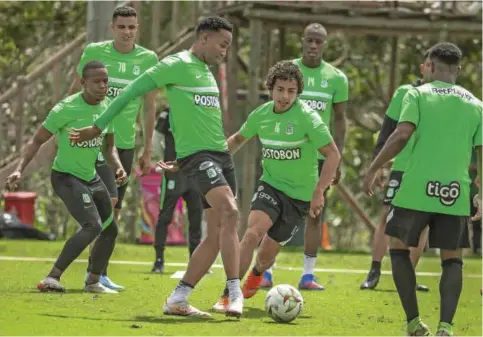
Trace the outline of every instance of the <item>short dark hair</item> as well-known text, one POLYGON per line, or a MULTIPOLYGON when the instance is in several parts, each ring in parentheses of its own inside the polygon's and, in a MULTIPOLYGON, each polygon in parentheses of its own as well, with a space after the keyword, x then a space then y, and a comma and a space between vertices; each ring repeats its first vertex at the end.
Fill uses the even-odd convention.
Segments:
POLYGON ((82 78, 86 79, 86 72, 92 69, 101 69, 106 68, 104 64, 102 62, 93 60, 94 61, 90 61, 85 64, 82 70, 82 78))
POLYGON ((430 60, 435 59, 447 65, 457 65, 460 63, 462 56, 462 52, 459 47, 452 43, 447 42, 443 42, 437 44, 430 48, 428 56, 430 60))
POLYGON ((203 32, 215 32, 221 30, 226 30, 230 32, 234 31, 233 30, 233 26, 230 22, 223 18, 218 16, 211 16, 203 19, 199 22, 196 28, 196 35, 198 35, 203 32))
POLYGON ((302 93, 304 89, 303 75, 299 67, 291 61, 279 61, 273 66, 269 69, 265 85, 269 91, 273 90, 275 83, 277 79, 285 81, 288 80, 295 80, 298 85, 298 94, 302 93))
POLYGON ((313 30, 322 32, 323 34, 327 35, 327 31, 325 27, 322 25, 318 23, 312 23, 308 25, 307 25, 304 30, 304 33, 309 30, 313 30))
POLYGON ((131 7, 127 6, 120 6, 115 9, 112 16, 112 22, 114 22, 119 16, 124 17, 137 17, 137 13, 135 9, 131 7))

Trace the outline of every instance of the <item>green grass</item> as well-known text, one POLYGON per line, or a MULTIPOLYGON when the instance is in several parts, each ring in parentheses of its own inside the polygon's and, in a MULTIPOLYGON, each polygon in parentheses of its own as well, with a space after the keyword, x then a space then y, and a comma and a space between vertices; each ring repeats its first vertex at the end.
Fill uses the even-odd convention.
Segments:
MULTIPOLYGON (((127 290, 120 294, 99 296, 82 292, 85 263, 73 263, 61 280, 68 290, 63 294, 46 294, 37 292, 36 285, 51 268, 52 262, 40 262, 0 261, 0 335, 156 335, 160 336, 179 335, 292 335, 404 335, 404 315, 390 275, 383 275, 376 291, 360 291, 359 286, 365 275, 352 273, 318 273, 319 281, 327 287, 325 292, 303 292, 305 306, 302 315, 291 324, 277 324, 267 317, 263 309, 263 303, 266 291, 262 291, 253 298, 245 301, 244 317, 239 321, 228 319, 219 314, 213 314, 213 320, 205 320, 163 316, 161 309, 162 303, 175 287, 177 280, 170 278, 171 274, 184 267, 167 267, 165 275, 154 275, 150 273, 150 265, 111 264, 108 272, 114 281, 126 286, 127 290)), ((459 307, 454 320, 456 333, 461 336, 482 336, 482 326, 481 277, 467 277, 471 274, 481 275, 481 259, 467 258, 464 265, 465 279, 459 307)), ((63 242, 52 243, 35 241, 0 241, 0 256, 56 257, 62 248, 63 242)), ((196 288, 190 299, 192 304, 203 310, 208 310, 217 299, 224 285, 224 274, 221 268, 213 268, 214 273, 204 278, 196 288)), ((429 276, 420 276, 417 281, 430 287, 431 292, 418 294, 421 317, 434 330, 439 319, 439 277, 429 276)), ((369 255, 332 253, 320 253, 317 264, 317 268, 340 269, 366 269, 370 261, 369 255)), ((153 258, 152 247, 118 244, 112 260, 122 260, 151 262, 153 258)), ((280 266, 301 266, 302 254, 293 248, 282 253, 276 262, 280 266)), ((297 285, 300 277, 300 271, 275 270, 275 282, 297 285)), ((167 247, 167 262, 187 262, 187 249, 183 247, 167 247)), ((440 260, 432 255, 422 258, 418 271, 440 272, 440 260)), ((383 270, 390 270, 390 260, 386 258, 383 265, 383 270)))

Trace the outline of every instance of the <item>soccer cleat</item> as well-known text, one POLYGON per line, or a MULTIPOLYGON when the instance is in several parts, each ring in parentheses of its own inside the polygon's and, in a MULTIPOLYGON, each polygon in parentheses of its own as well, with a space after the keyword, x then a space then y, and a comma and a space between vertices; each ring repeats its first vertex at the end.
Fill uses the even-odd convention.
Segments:
POLYGON ((269 289, 273 287, 273 284, 272 275, 269 271, 265 271, 263 275, 262 281, 260 285, 260 288, 265 288, 269 289))
POLYGON ((374 289, 378 285, 380 277, 380 272, 377 271, 373 269, 371 270, 370 270, 365 281, 361 284, 360 289, 364 290, 365 289, 374 289))
POLYGON ((152 268, 151 272, 156 273, 164 273, 164 263, 161 259, 157 259, 154 264, 152 268))
POLYGON ((50 277, 46 277, 45 279, 40 281, 37 287, 41 292, 65 292, 65 288, 60 283, 60 281, 54 278, 50 277))
POLYGON ((259 288, 262 281, 262 275, 256 276, 253 272, 253 270, 251 270, 248 276, 243 285, 242 289, 243 297, 246 299, 250 298, 255 295, 259 288))
POLYGON ((208 318, 212 316, 208 313, 202 311, 190 305, 185 301, 169 305, 166 300, 163 305, 163 313, 166 315, 170 315, 190 317, 199 317, 208 318))
POLYGON ((417 291, 424 292, 429 292, 429 288, 427 286, 419 284, 417 284, 416 289, 417 291))
POLYGON ((99 282, 104 286, 108 288, 113 290, 118 291, 124 290, 124 287, 116 284, 111 280, 109 278, 107 275, 103 275, 101 276, 100 277, 99 282))
POLYGON ((440 322, 438 325, 438 329, 436 335, 437 336, 452 336, 454 335, 453 331, 453 327, 452 325, 445 322, 440 322))
POLYGON ((429 336, 431 333, 427 325, 425 325, 421 320, 419 316, 408 323, 407 328, 407 335, 410 336, 429 336))
POLYGON ((229 297, 225 295, 222 295, 217 302, 213 305, 212 310, 216 312, 223 313, 224 313, 228 310, 229 306, 229 297))
POLYGON ((99 282, 95 282, 97 283, 87 284, 85 285, 84 290, 85 292, 94 293, 114 294, 117 294, 118 292, 105 286, 99 282))
POLYGON ((320 291, 325 290, 325 286, 318 284, 316 279, 314 275, 312 274, 307 274, 303 275, 297 287, 301 290, 309 290, 320 291))
POLYGON ((244 302, 243 296, 239 296, 233 299, 229 298, 229 304, 228 308, 225 313, 226 316, 240 318, 242 314, 243 310, 243 300, 244 302))

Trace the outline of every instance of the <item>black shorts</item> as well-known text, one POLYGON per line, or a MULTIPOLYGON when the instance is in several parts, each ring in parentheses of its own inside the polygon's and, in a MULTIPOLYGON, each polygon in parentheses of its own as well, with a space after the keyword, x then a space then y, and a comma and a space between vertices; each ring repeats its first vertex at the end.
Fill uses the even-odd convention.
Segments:
POLYGON ((178 160, 180 171, 187 179, 189 183, 197 189, 202 198, 204 209, 211 208, 205 197, 208 192, 215 187, 224 186, 229 186, 236 199, 237 193, 237 188, 235 171, 231 155, 227 152, 207 151, 201 151, 178 160))
POLYGON ((258 210, 263 212, 269 216, 273 224, 267 233, 268 236, 283 246, 290 241, 299 228, 303 226, 310 208, 310 202, 298 200, 291 198, 281 191, 262 181, 260 181, 252 200, 251 210, 258 210))
POLYGON ((387 185, 383 202, 384 205, 391 205, 392 202, 401 185, 402 179, 404 172, 400 171, 391 171, 389 181, 387 185))
POLYGON ((469 217, 427 212, 414 210, 392 206, 387 218, 387 223, 385 233, 389 236, 398 238, 406 245, 412 247, 418 247, 420 235, 425 228, 429 225, 429 244, 430 248, 437 248, 449 250, 456 250, 462 248, 470 248, 468 228, 469 217))
POLYGON ((105 185, 98 175, 88 182, 82 180, 70 174, 59 172, 52 169, 51 177, 51 181, 54 191, 62 200, 70 213, 82 227, 86 224, 98 225, 105 229, 112 221, 113 213, 111 201, 109 194, 105 185))
MULTIPOLYGON (((98 160, 96 163, 96 170, 99 175, 106 186, 112 199, 117 198, 118 200, 114 208, 121 209, 122 207, 122 203, 127 187, 129 179, 121 186, 117 186, 115 179, 115 173, 111 166, 104 160, 98 160)), ((128 177, 130 177, 130 173, 131 174, 134 156, 134 149, 121 149, 117 148, 118 153, 120 161, 128 177)))

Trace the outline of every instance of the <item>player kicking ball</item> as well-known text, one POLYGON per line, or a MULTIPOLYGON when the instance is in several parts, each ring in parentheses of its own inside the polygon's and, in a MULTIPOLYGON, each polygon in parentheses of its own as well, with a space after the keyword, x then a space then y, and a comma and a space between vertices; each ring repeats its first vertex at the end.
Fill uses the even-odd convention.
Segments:
MULTIPOLYGON (((243 298, 249 298, 255 295, 262 281, 263 273, 272 266, 279 251, 305 222, 307 215, 313 218, 318 217, 324 206, 324 193, 334 179, 340 159, 340 155, 327 127, 317 112, 302 102, 298 97, 304 89, 303 76, 298 66, 289 61, 281 61, 269 70, 266 85, 271 95, 272 100, 254 110, 239 131, 228 139, 229 150, 232 155, 253 137, 258 136, 262 144, 262 158, 263 173, 253 198, 246 231, 240 245, 240 265, 239 274, 241 278, 245 275, 252 261, 254 251, 260 242, 255 265, 250 272, 242 288, 243 298), (317 153, 327 157, 319 178, 317 174, 318 168, 317 153)), ((229 289, 225 288, 224 294, 214 306, 213 310, 224 312, 229 308, 229 289)))
POLYGON ((107 140, 106 157, 115 170, 118 185, 126 181, 126 174, 120 162, 114 143, 114 137, 111 125, 104 129, 100 135, 91 141, 77 143, 69 141, 69 129, 89 126, 105 110, 109 103, 105 98, 108 88, 108 72, 104 65, 97 61, 90 61, 83 67, 81 82, 83 91, 66 98, 55 105, 26 147, 16 170, 7 179, 7 189, 14 190, 25 168, 43 144, 56 134, 58 141, 58 151, 52 167, 51 180, 54 191, 63 201, 70 213, 82 228, 68 240, 49 274, 37 286, 40 291, 45 292, 49 291, 64 292, 65 288, 60 282, 60 278, 72 262, 96 239, 92 252, 92 268, 85 282, 85 291, 95 293, 118 293, 106 287, 99 282, 102 272, 106 266, 114 248, 118 229, 113 217, 113 211, 109 194, 103 182, 96 173, 95 165, 105 136, 107 140))

